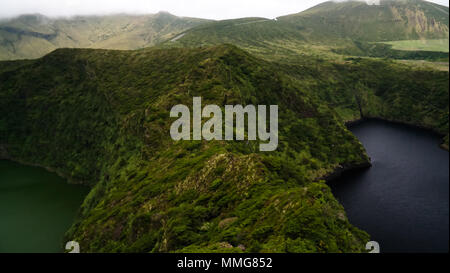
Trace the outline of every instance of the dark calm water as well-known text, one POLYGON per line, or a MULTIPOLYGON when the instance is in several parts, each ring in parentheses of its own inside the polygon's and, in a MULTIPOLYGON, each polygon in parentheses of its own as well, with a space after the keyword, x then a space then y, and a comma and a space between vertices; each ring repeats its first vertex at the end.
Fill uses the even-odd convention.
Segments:
POLYGON ((449 248, 449 153, 439 148, 440 141, 439 137, 427 131, 381 121, 370 120, 350 128, 352 132, 356 135, 366 148, 373 162, 371 169, 345 175, 339 179, 330 183, 334 193, 337 198, 345 208, 351 223, 369 233, 375 241, 379 242, 382 252, 448 252, 449 248))
POLYGON ((84 198, 88 192, 88 187, 67 184, 65 180, 41 168, 25 166, 8 161, 0 160, 0 253, 23 252, 30 253, 37 252, 41 253, 62 252, 64 233, 69 229, 84 198))

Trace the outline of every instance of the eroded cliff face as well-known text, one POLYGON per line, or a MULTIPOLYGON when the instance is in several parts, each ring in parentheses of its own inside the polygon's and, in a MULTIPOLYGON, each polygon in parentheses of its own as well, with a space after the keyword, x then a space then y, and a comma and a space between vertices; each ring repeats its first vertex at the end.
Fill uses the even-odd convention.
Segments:
POLYGON ((386 0, 377 5, 368 5, 362 1, 332 1, 326 2, 300 13, 281 17, 278 21, 287 22, 302 28, 311 30, 317 35, 308 35, 311 39, 316 40, 324 41, 328 39, 335 44, 338 39, 343 38, 359 41, 370 42, 378 42, 404 40, 431 39, 446 39, 449 35, 449 29, 448 8, 430 2, 414 0, 404 1, 400 1, 386 0))
POLYGON ((433 35, 440 36, 447 34, 448 37, 449 30, 448 25, 442 22, 438 21, 434 18, 427 16, 424 11, 416 8, 412 8, 395 6, 390 6, 390 10, 392 14, 394 21, 397 23, 405 24, 409 33, 413 35, 413 34, 417 34, 419 38, 426 38, 433 35))

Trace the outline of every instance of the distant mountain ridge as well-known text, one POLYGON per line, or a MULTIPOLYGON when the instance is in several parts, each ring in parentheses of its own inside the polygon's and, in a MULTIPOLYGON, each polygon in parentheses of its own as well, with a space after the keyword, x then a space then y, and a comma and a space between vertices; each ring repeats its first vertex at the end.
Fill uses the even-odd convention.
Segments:
POLYGON ((130 15, 122 14, 103 16, 79 16, 67 18, 51 18, 38 14, 20 16, 16 18, 0 21, 0 60, 32 58, 38 58, 58 48, 96 48, 130 50, 149 47, 168 39, 178 33, 208 21, 208 20, 178 17, 165 12, 161 12, 153 15, 130 15))
MULTIPOLYGON (((80 16, 68 18, 50 18, 40 15, 27 15, 8 20, 0 21, 0 60, 38 58, 58 48, 90 48, 132 50, 158 45, 167 46, 176 45, 194 47, 227 43, 236 45, 252 53, 259 55, 271 56, 278 60, 311 51, 311 45, 326 51, 339 49, 334 52, 349 52, 343 55, 400 58, 408 54, 391 52, 388 46, 375 49, 368 43, 407 40, 449 39, 449 8, 422 0, 381 0, 378 4, 370 5, 363 1, 325 2, 305 11, 295 14, 280 17, 274 20, 263 18, 246 18, 218 21, 179 17, 163 12, 151 15, 130 15, 122 14, 106 16, 80 16), (353 42, 363 42, 362 46, 353 42)), ((434 59, 441 59, 441 53, 434 59)))
POLYGON ((325 2, 303 12, 278 18, 278 20, 291 23, 300 27, 306 28, 322 34, 326 34, 331 38, 340 37, 373 42, 399 40, 432 39, 440 39, 449 37, 449 8, 425 1, 419 0, 381 0, 379 5, 370 5, 364 2, 358 1, 334 2, 333 1, 325 2))
POLYGON ((424 49, 398 50, 394 49, 390 43, 396 41, 423 41, 427 44, 437 43, 439 39, 444 45, 449 36, 448 7, 443 6, 420 0, 403 0, 391 1, 379 1, 379 5, 370 5, 363 1, 325 2, 305 11, 295 14, 279 17, 274 20, 255 18, 246 18, 213 22, 189 29, 174 43, 166 43, 167 46, 193 47, 226 43, 236 45, 259 57, 273 61, 288 63, 300 63, 304 61, 306 56, 319 56, 326 59, 340 61, 349 56, 358 56, 407 60, 424 60, 444 63, 448 62, 448 52, 442 51, 436 52, 429 47, 424 49))

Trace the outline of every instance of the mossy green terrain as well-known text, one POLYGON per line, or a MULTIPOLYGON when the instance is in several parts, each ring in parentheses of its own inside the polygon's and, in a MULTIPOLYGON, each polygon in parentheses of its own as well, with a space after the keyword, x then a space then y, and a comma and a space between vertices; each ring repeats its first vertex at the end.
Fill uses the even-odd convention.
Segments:
POLYGON ((324 179, 338 170, 368 166, 369 160, 362 145, 345 127, 343 121, 361 118, 360 114, 422 125, 448 135, 448 72, 419 71, 386 61, 354 60, 339 65, 312 58, 304 65, 282 64, 259 59, 234 46, 220 45, 212 47, 190 49, 184 48, 160 49, 153 48, 135 51, 60 49, 40 59, 29 61, 0 62, 0 156, 29 163, 37 163, 51 168, 76 181, 89 185, 93 188, 81 207, 79 218, 67 234, 67 240, 77 240, 83 252, 362 252, 370 236, 349 224, 342 207, 333 196, 324 179), (200 96, 205 104, 280 105, 280 142, 277 152, 260 153, 257 142, 187 141, 176 142, 170 139, 170 109, 177 104, 191 105, 194 96, 200 96))
MULTIPOLYGON (((41 41, 62 41, 60 36, 51 36, 56 29, 64 30, 72 21, 39 19, 40 24, 33 24, 35 17, 25 17, 9 23, 6 29, 0 23, 0 34, 8 38, 13 30, 22 29, 12 38, 24 47, 7 58, 38 57, 62 45, 73 47, 83 46, 128 49, 160 44, 156 47, 132 51, 96 49, 58 49, 39 59, 0 62, 0 157, 48 167, 72 181, 90 185, 91 191, 82 206, 77 220, 67 234, 66 239, 80 242, 82 252, 363 252, 370 236, 350 224, 341 205, 336 201, 324 180, 343 170, 369 166, 370 161, 362 145, 345 127, 344 123, 365 118, 379 118, 432 129, 444 137, 443 147, 448 149, 449 129, 449 75, 446 71, 400 64, 392 59, 426 60, 448 62, 448 52, 399 50, 382 42, 400 39, 448 39, 448 8, 417 0, 390 2, 379 8, 360 3, 326 3, 303 13, 273 20, 254 18, 210 22, 161 14, 149 17, 132 17, 125 16, 77 18, 80 27, 72 29, 79 39, 65 32, 80 43, 35 47, 35 40, 22 44, 27 35, 41 41), (279 150, 267 153, 259 152, 259 142, 187 141, 175 142, 170 137, 170 109, 177 104, 192 105, 192 97, 202 97, 203 104, 230 105, 279 105, 279 150), (378 31, 393 19, 401 20, 385 32, 378 31), (383 14, 374 26, 374 11, 383 14), (350 16, 348 22, 339 22, 343 15, 350 16), (330 22, 336 29, 329 33, 330 22), (142 36, 149 26, 152 31, 142 36)), ((8 48, 12 43, 1 43, 8 48)))
POLYGON ((231 20, 216 21, 179 17, 164 13, 136 16, 123 14, 108 16, 90 16, 67 18, 49 18, 38 15, 29 15, 0 21, 0 60, 8 60, 40 57, 55 49, 64 47, 73 48, 136 49, 157 45, 165 47, 169 46, 196 47, 229 43, 240 47, 260 57, 267 58, 281 62, 297 62, 307 56, 321 57, 330 60, 341 60, 348 56, 358 56, 407 60, 425 60, 435 62, 448 62, 448 50, 443 52, 437 41, 449 39, 448 8, 425 1, 417 0, 383 0, 380 5, 368 5, 362 1, 326 2, 300 13, 280 17, 274 20, 263 18, 246 18, 231 20))
MULTIPOLYGON (((395 49, 394 46, 397 42, 388 44, 382 43, 371 43, 355 41, 349 45, 344 47, 336 48, 331 49, 332 52, 343 55, 348 56, 370 57, 375 58, 393 59, 400 60, 424 60, 432 62, 444 62, 448 63, 449 59, 449 52, 443 52, 441 48, 434 51, 419 50, 395 49)), ((398 44, 402 44, 402 42, 398 42, 398 44)), ((431 50, 433 48, 428 48, 431 50)))
MULTIPOLYGON (((334 42, 338 44, 335 48, 314 42, 314 36, 303 35, 304 29, 298 27, 282 18, 277 20, 261 20, 261 17, 215 22, 186 31, 178 41, 163 43, 163 47, 194 47, 202 45, 215 45, 225 42, 231 43, 262 59, 277 63, 278 67, 302 86, 302 90, 306 90, 333 109, 347 122, 367 117, 373 117, 405 123, 432 129, 444 136, 448 136, 448 71, 440 71, 434 66, 427 66, 419 63, 406 66, 397 60, 422 60, 448 62, 448 52, 396 50, 386 44, 345 40, 336 36, 334 42)), ((355 5, 370 10, 377 7, 368 6, 363 3, 325 3, 329 5, 339 5, 341 10, 345 11, 355 5)), ((449 142, 444 138, 444 144, 449 142)))
POLYGON ((27 162, 38 162, 94 187, 82 206, 79 219, 66 237, 78 241, 85 252, 257 251, 263 252, 361 252, 369 236, 349 224, 342 208, 334 198, 322 178, 344 165, 363 165, 369 162, 363 148, 357 140, 339 121, 333 111, 302 91, 297 84, 271 64, 255 58, 231 45, 198 49, 143 50, 131 52, 96 50, 59 50, 33 62, 3 70, 1 74, 1 104, 0 141, 7 157, 27 162), (170 108, 179 103, 189 104, 193 96, 202 96, 206 103, 225 104, 280 104, 280 147, 276 153, 258 153, 257 142, 174 142, 169 138, 170 108))
POLYGON ((431 69, 420 69, 399 64, 390 60, 374 60, 358 58, 350 58, 344 63, 335 63, 317 60, 316 65, 286 65, 285 70, 289 72, 291 76, 301 82, 305 86, 302 90, 308 90, 331 108, 338 112, 340 117, 346 122, 354 121, 364 118, 377 118, 404 123, 433 130, 446 137, 443 141, 448 144, 449 88, 448 89, 449 77, 448 72, 431 69))

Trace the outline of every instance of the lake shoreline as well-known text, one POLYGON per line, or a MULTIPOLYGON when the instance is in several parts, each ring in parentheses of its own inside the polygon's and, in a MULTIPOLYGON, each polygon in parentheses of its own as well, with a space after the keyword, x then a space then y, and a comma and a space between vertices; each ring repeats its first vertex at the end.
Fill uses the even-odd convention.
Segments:
POLYGON ((0 160, 5 160, 17 163, 26 166, 42 168, 51 173, 53 173, 64 179, 68 184, 77 185, 87 186, 88 188, 88 184, 82 181, 78 181, 56 169, 50 167, 35 163, 31 163, 26 161, 15 158, 12 158, 7 152, 6 145, 0 145, 0 160))
POLYGON ((0 161, 0 214, 4 218, 0 230, 0 253, 63 253, 66 240, 65 235, 78 217, 80 208, 89 192, 89 188, 82 185, 70 184, 63 178, 55 172, 50 172, 45 168, 27 165, 12 160, 8 160, 3 157, 0 161))
POLYGON ((374 117, 368 116, 369 117, 365 117, 357 119, 346 121, 345 120, 344 125, 348 128, 352 128, 350 127, 356 126, 366 121, 373 120, 388 122, 399 125, 406 126, 411 128, 424 130, 432 133, 438 136, 441 138, 441 142, 440 147, 448 152, 449 152, 449 146, 445 143, 444 138, 447 136, 433 128, 422 125, 415 124, 397 120, 391 119, 382 118, 378 117, 374 117))
POLYGON ((370 234, 372 239, 380 243, 383 253, 421 252, 448 252, 448 194, 448 152, 439 148, 439 138, 435 133, 413 126, 395 123, 380 119, 364 119, 368 122, 358 121, 359 126, 355 126, 350 129, 364 146, 372 159, 373 168, 369 170, 352 171, 346 172, 343 176, 327 184, 332 190, 334 196, 345 209, 350 223, 370 234))
POLYGON ((336 180, 349 173, 357 172, 358 171, 372 168, 372 164, 369 160, 369 162, 354 164, 347 164, 341 165, 334 169, 334 171, 324 177, 323 177, 318 180, 325 180, 326 184, 331 183, 336 180))

